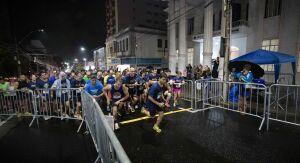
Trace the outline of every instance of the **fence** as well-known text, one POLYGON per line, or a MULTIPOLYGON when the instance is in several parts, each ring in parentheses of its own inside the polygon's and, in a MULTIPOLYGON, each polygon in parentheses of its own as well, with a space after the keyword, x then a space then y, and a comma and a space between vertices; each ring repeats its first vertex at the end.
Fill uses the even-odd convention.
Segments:
POLYGON ((194 93, 193 89, 194 91, 194 84, 192 80, 186 80, 184 84, 181 85, 181 93, 182 91, 180 98, 185 101, 186 101, 191 105, 189 105, 192 109, 193 107, 194 93))
POLYGON ((299 91, 300 85, 294 85, 274 84, 269 87, 261 84, 232 82, 205 80, 197 80, 191 83, 190 81, 183 88, 184 91, 181 99, 190 101, 194 111, 203 111, 212 108, 220 108, 229 111, 237 112, 242 114, 256 117, 261 119, 259 130, 261 130, 265 122, 267 125, 267 131, 269 128, 269 121, 272 120, 284 123, 300 126, 300 111, 298 108, 300 100, 299 91), (193 92, 189 91, 193 89, 193 92))
MULTIPOLYGON (((43 118, 44 120, 48 120, 51 118, 80 120, 81 123, 77 131, 78 133, 84 121, 88 131, 91 134, 98 156, 95 162, 130 162, 124 150, 115 135, 107 120, 98 104, 93 97, 80 89, 37 89, 33 91, 29 90, 19 90, 0 92, 0 116, 9 116, 8 119, 14 116, 28 116, 33 118, 29 125, 30 127, 36 121, 39 127, 39 118, 43 118)), ((112 125, 113 123, 112 118, 108 117, 112 125)), ((0 125, 4 123, 0 123, 0 125)))
MULTIPOLYGON (((268 103, 268 118, 271 120, 295 125, 300 126, 300 119, 299 121, 300 115, 300 111, 298 107, 300 100, 299 91, 300 85, 291 85, 275 84, 271 86, 270 87, 269 89, 270 93, 268 103)), ((267 127, 268 129, 269 127, 269 122, 268 120, 267 127)))
POLYGON ((101 162, 122 162, 126 163, 130 161, 124 150, 121 145, 114 133, 112 129, 112 126, 110 126, 105 117, 101 109, 96 101, 92 96, 85 92, 84 91, 82 95, 83 101, 83 113, 87 128, 88 128, 91 135, 97 151, 98 153, 98 157, 95 162, 96 162, 101 159, 101 162))

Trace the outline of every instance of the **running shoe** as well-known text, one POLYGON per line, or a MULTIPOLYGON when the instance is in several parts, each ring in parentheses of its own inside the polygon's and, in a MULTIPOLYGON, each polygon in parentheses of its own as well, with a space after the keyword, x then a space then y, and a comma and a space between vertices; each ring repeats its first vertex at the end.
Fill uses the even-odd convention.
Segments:
POLYGON ((129 108, 132 113, 136 111, 135 110, 133 107, 129 106, 129 108))
POLYGON ((153 128, 157 133, 161 133, 161 129, 156 125, 154 125, 153 128))
POLYGON ((119 124, 117 123, 115 123, 114 128, 116 130, 120 129, 119 124))

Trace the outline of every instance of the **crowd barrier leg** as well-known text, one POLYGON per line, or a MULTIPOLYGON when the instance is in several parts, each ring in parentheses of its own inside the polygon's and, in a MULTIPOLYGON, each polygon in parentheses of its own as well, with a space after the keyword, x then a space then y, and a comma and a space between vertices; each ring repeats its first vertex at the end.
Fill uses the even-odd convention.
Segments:
POLYGON ((37 127, 39 128, 38 112, 37 109, 37 100, 36 102, 37 99, 35 94, 33 92, 32 95, 32 100, 34 112, 32 120, 29 125, 30 128, 33 124, 36 119, 37 127))

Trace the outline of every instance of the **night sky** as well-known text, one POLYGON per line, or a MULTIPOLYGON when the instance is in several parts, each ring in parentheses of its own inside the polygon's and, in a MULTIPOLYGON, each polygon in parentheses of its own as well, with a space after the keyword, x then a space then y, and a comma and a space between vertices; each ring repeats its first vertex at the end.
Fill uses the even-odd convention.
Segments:
POLYGON ((51 52, 60 56, 68 61, 70 61, 76 57, 78 58, 85 57, 89 53, 91 58, 91 50, 100 46, 104 46, 106 34, 105 24, 105 0, 26 0, 22 1, 18 0, 8 0, 8 6, 10 14, 12 34, 17 36, 17 39, 21 39, 25 35, 31 31, 36 30, 41 28, 45 29, 45 33, 39 33, 37 32, 30 37, 40 39, 43 43, 51 52), (80 46, 84 46, 88 51, 84 55, 80 50, 80 46))

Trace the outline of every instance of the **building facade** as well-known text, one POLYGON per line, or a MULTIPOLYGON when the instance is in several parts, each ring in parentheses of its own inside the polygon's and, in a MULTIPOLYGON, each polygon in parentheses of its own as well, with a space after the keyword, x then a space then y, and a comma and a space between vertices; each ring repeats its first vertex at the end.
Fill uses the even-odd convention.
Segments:
MULTIPOLYGON (((296 0, 291 0, 287 1, 281 0, 232 0, 232 21, 231 44, 231 50, 230 59, 232 59, 258 49, 263 49, 281 52, 296 56, 299 62, 300 30, 300 12, 296 12, 300 5, 300 1, 296 0)), ((168 0, 169 4, 168 11, 169 15, 168 20, 168 37, 170 41, 169 50, 169 67, 173 73, 177 70, 184 71, 187 64, 196 65, 201 64, 211 66, 211 60, 219 56, 220 46, 220 40, 222 32, 223 7, 222 0, 168 0)), ((290 64, 284 64, 281 69, 281 73, 292 73, 290 64)), ((272 74, 274 70, 273 65, 262 65, 266 72, 272 74)), ((297 63, 298 71, 300 73, 300 65, 297 63)), ((224 72, 221 67, 220 72, 224 72)), ((220 77, 224 75, 221 73, 220 77)))
POLYGON ((96 69, 103 70, 105 69, 107 65, 106 62, 105 48, 104 47, 100 47, 98 48, 97 48, 93 50, 94 64, 96 69))
POLYGON ((167 46, 167 26, 166 22, 167 14, 164 10, 167 6, 167 2, 160 0, 109 0, 106 2, 107 24, 106 55, 108 68, 120 64, 126 64, 143 66, 156 64, 160 66, 166 63, 168 51, 167 46))

